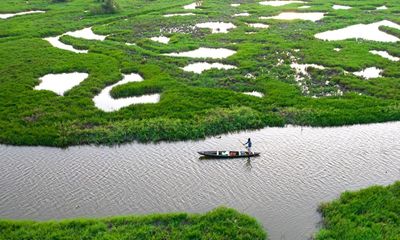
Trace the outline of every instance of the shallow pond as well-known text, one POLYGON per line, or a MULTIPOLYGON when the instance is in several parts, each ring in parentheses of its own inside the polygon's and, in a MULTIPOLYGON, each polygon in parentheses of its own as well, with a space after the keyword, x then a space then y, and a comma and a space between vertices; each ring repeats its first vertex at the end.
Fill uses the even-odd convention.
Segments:
POLYGON ((140 82, 144 80, 140 75, 135 73, 129 74, 123 74, 123 79, 118 82, 103 89, 98 95, 93 98, 93 101, 96 107, 101 110, 107 112, 111 112, 120 110, 120 109, 131 105, 140 104, 154 104, 159 102, 160 98, 160 94, 156 93, 157 94, 147 94, 140 96, 136 96, 121 98, 114 99, 110 93, 113 88, 119 85, 135 82, 140 82))
POLYGON ((170 40, 170 38, 164 36, 160 36, 158 37, 154 37, 150 38, 151 40, 157 42, 165 44, 168 44, 170 40))
POLYGON ((206 58, 219 59, 226 58, 235 54, 237 52, 232 50, 224 48, 206 48, 202 47, 195 50, 184 52, 177 52, 165 54, 162 54, 166 56, 177 57, 200 58, 206 58))
POLYGON ((361 77, 365 79, 378 78, 383 76, 380 74, 384 71, 375 67, 370 67, 368 68, 367 68, 357 72, 353 72, 354 75, 361 77))
POLYGON ((260 2, 261 5, 272 6, 276 7, 281 6, 282 6, 295 3, 306 3, 303 1, 277 1, 273 0, 275 1, 266 1, 260 2))
POLYGON ((319 12, 309 12, 305 13, 301 12, 283 12, 279 14, 280 15, 269 17, 261 17, 258 19, 267 19, 286 20, 305 20, 312 21, 314 22, 322 19, 323 18, 325 13, 319 12))
POLYGON ((44 38, 44 40, 48 41, 52 46, 57 48, 73 52, 78 53, 88 53, 88 50, 83 50, 75 49, 72 45, 68 45, 60 41, 60 37, 62 36, 55 36, 57 37, 52 37, 44 38))
POLYGON ((212 69, 225 70, 234 69, 238 68, 236 66, 223 64, 219 63, 210 63, 212 64, 205 62, 200 62, 196 63, 193 63, 188 65, 183 68, 184 71, 198 73, 196 74, 200 74, 204 71, 206 71, 212 69))
POLYGON ((400 58, 398 57, 393 56, 388 53, 387 51, 382 51, 373 50, 369 51, 369 52, 375 55, 378 55, 391 61, 400 61, 400 58))
POLYGON ((192 13, 176 13, 174 14, 166 14, 162 16, 167 17, 183 16, 192 16, 196 14, 192 13))
POLYGON ((333 5, 332 8, 336 10, 348 10, 352 8, 353 7, 341 5, 333 5))
POLYGON ((0 19, 5 19, 17 16, 25 15, 30 14, 41 13, 45 13, 45 11, 37 10, 33 11, 29 11, 16 13, 4 13, 0 14, 0 19))
POLYGON ((261 23, 248 23, 247 25, 251 27, 264 29, 269 28, 269 25, 261 23))
POLYGON ((328 31, 316 34, 315 37, 319 39, 331 41, 336 41, 350 39, 361 39, 373 41, 388 42, 395 42, 399 41, 399 38, 382 31, 379 28, 383 26, 394 28, 400 30, 400 25, 393 22, 387 20, 383 20, 375 23, 367 24, 358 24, 350 26, 340 29, 328 31))
POLYGON ((35 86, 34 90, 47 90, 52 91, 57 94, 61 96, 63 96, 65 92, 69 91, 69 90, 78 85, 87 78, 88 78, 89 74, 85 73, 74 72, 72 73, 50 74, 48 74, 40 78, 39 77, 40 82, 39 85, 35 86))
POLYGON ((0 216, 4 218, 41 220, 59 218, 88 217, 182 211, 197 212, 204 212, 221 205, 230 206, 254 216, 266 227, 272 240, 286 239, 297 240, 305 240, 316 231, 320 216, 316 211, 320 202, 332 200, 345 190, 355 190, 375 184, 389 185, 400 178, 400 122, 332 128, 311 128, 305 127, 267 128, 257 131, 252 131, 207 138, 207 140, 156 144, 128 144, 117 147, 106 147, 84 146, 62 149, 42 147, 17 147, 0 145, 0 216), (208 150, 241 149, 242 145, 239 141, 245 141, 248 137, 252 137, 254 151, 262 151, 262 156, 249 161, 245 159, 227 160, 200 160, 197 151, 208 150))

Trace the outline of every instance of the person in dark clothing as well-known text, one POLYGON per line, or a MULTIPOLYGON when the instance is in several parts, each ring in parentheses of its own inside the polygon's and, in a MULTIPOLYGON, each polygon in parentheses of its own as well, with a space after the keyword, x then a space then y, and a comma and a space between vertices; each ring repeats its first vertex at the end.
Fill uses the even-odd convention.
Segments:
POLYGON ((252 143, 250 138, 248 138, 247 142, 243 144, 245 145, 248 152, 248 156, 249 155, 253 152, 251 150, 252 146, 252 143))

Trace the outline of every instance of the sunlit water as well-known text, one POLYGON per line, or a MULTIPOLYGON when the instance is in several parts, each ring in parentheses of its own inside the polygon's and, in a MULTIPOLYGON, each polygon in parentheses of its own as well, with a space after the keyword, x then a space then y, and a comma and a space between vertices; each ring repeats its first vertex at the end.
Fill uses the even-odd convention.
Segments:
POLYGON ((117 147, 105 147, 85 146, 62 149, 42 147, 16 147, 0 145, 0 218, 27 219, 36 219, 40 220, 79 217, 89 217, 183 211, 194 212, 205 212, 221 205, 232 207, 256 217, 268 231, 272 240, 285 239, 306 239, 314 233, 321 219, 316 210, 319 203, 337 198, 342 191, 362 188, 375 184, 386 185, 400 179, 400 122, 392 123, 333 128, 303 128, 299 127, 273 128, 214 137, 199 141, 152 144, 128 144, 117 147), (246 159, 226 160, 200 160, 197 151, 206 150, 241 149, 240 141, 245 141, 248 137, 252 138, 255 151, 261 151, 263 156, 252 159, 249 163, 246 159))

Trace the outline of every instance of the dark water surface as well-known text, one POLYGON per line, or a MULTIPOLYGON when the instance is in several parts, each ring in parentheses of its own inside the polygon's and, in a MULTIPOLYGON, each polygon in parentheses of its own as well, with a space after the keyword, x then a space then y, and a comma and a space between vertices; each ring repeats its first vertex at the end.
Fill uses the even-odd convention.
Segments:
POLYGON ((0 145, 0 218, 35 219, 39 220, 80 217, 89 217, 183 211, 194 212, 205 212, 221 205, 232 207, 256 217, 267 229, 272 240, 285 239, 308 239, 316 230, 320 217, 316 210, 319 203, 336 198, 345 190, 354 190, 374 184, 386 185, 400 179, 400 122, 333 128, 302 128, 298 127, 274 128, 224 135, 220 138, 209 138, 202 141, 150 144, 128 144, 118 147, 105 147, 85 146, 62 149, 42 147, 17 147, 0 145), (241 149, 239 140, 244 141, 252 136, 255 151, 262 151, 262 156, 248 161, 244 159, 228 160, 200 160, 196 152, 202 150, 241 149))

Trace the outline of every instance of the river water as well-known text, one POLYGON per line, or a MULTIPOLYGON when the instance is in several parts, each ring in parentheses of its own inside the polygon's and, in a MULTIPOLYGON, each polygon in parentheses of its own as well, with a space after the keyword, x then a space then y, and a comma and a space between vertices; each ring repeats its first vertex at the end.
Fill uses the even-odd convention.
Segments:
POLYGON ((293 240, 307 240, 317 229, 321 219, 316 210, 320 202, 332 200, 345 190, 354 190, 375 184, 386 185, 400 179, 400 122, 332 128, 305 128, 289 126, 284 128, 267 128, 257 131, 252 131, 223 135, 219 138, 213 137, 198 141, 151 144, 127 144, 116 147, 82 146, 65 149, 42 147, 17 147, 0 145, 0 218, 35 219, 39 220, 81 217, 91 217, 183 211, 194 212, 205 212, 221 205, 232 207, 256 217, 268 231, 272 240, 288 239, 293 240), (261 151, 263 156, 249 160, 244 159, 228 160, 200 160, 197 151, 219 149, 241 149, 240 141, 244 142, 249 136, 253 139, 254 151, 261 151))

